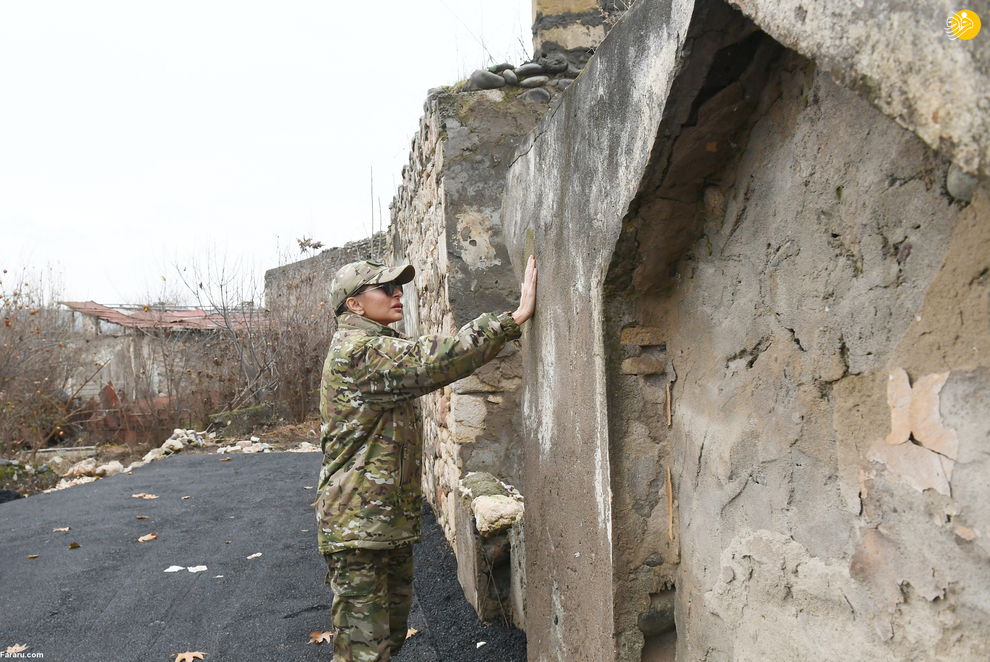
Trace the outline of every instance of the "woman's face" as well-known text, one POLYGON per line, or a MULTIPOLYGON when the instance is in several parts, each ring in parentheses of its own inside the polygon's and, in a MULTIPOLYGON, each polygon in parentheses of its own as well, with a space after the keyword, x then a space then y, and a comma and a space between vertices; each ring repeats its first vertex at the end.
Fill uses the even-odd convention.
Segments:
POLYGON ((380 287, 373 287, 363 291, 352 298, 356 305, 350 306, 352 311, 367 318, 384 325, 399 321, 403 318, 401 298, 402 294, 401 289, 395 288, 391 297, 380 287))

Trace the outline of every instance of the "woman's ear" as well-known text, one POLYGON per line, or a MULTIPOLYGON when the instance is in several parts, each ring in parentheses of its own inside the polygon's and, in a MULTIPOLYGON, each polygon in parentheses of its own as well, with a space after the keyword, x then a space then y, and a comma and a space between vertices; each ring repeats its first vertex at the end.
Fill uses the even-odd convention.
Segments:
POLYGON ((347 309, 351 312, 358 315, 363 315, 364 313, 363 307, 359 301, 354 297, 349 297, 345 302, 347 309))

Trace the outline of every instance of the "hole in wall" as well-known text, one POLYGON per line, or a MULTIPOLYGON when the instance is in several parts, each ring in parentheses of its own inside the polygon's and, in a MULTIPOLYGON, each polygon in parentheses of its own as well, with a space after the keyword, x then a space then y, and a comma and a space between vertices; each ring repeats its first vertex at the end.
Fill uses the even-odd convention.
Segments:
POLYGON ((650 607, 648 612, 639 615, 638 626, 644 637, 644 644, 641 656, 641 662, 675 662, 676 642, 675 603, 676 593, 674 589, 670 589, 650 594, 650 607))

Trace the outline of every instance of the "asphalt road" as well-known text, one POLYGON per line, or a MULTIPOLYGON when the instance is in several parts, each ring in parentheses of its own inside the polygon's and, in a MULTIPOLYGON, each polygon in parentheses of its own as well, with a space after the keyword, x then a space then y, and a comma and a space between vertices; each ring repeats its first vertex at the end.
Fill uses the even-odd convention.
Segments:
MULTIPOLYGON (((310 643, 310 632, 330 630, 331 591, 322 584, 327 567, 317 552, 313 508, 320 457, 317 453, 273 453, 246 455, 176 455, 133 472, 64 490, 0 504, 0 658, 8 646, 27 645, 23 659, 68 662, 95 661, 174 661, 176 653, 203 651, 205 661, 331 661, 331 645, 310 643), (140 543, 137 538, 157 532, 157 539, 140 543), (134 498, 139 492, 157 495, 156 499, 134 498), (194 573, 184 568, 206 565, 206 570, 194 573), (179 572, 165 572, 171 565, 184 567, 179 572)), ((525 634, 498 624, 481 624, 460 592, 452 553, 430 512, 425 513, 424 540, 416 549, 416 596, 409 626, 418 630, 395 659, 399 662, 525 661, 525 634)))

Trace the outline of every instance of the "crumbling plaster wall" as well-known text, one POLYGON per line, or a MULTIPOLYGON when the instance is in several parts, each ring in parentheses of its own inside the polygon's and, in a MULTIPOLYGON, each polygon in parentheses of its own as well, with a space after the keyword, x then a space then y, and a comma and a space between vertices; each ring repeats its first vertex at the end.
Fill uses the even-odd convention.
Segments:
POLYGON ((609 660, 614 650, 612 507, 612 485, 609 446, 603 287, 612 249, 621 229, 621 220, 642 179, 691 13, 690 1, 651 2, 639 0, 612 32, 620 38, 607 37, 578 79, 517 151, 507 179, 502 218, 513 264, 519 271, 529 253, 536 253, 540 274, 536 315, 524 328, 524 409, 527 512, 526 516, 527 632, 530 660, 609 660))
POLYGON ((117 393, 132 399, 165 395, 166 383, 161 357, 162 345, 167 343, 169 350, 182 357, 177 362, 183 365, 190 360, 190 348, 194 346, 192 340, 187 348, 184 342, 170 339, 166 341, 142 334, 140 331, 107 324, 100 335, 75 342, 75 347, 79 354, 79 366, 73 371, 67 383, 70 390, 84 402, 93 397, 108 383, 112 383, 117 393), (98 375, 91 379, 94 372, 98 375))
MULTIPOLYGON (((990 345, 990 204, 985 180, 966 201, 945 190, 951 159, 965 159, 960 141, 937 140, 933 152, 924 131, 893 112, 880 97, 842 86, 855 72, 839 58, 826 70, 756 31, 764 14, 730 17, 721 2, 675 3, 640 0, 604 42, 587 70, 520 149, 510 170, 503 215, 514 265, 535 247, 542 274, 537 315, 524 337, 526 453, 528 477, 527 539, 547 542, 527 549, 530 659, 672 659, 670 632, 658 625, 673 599, 678 660, 986 659, 990 626, 986 490, 990 345), (718 64, 725 48, 738 61, 742 49, 754 64, 729 76, 718 64), (613 631, 588 629, 595 618, 613 631)), ((877 89, 896 90, 903 107, 927 108, 939 94, 905 73, 896 48, 890 64, 873 64, 877 89)), ((959 59, 947 40, 930 48, 928 68, 951 67, 959 59)), ((972 116, 951 130, 985 146, 983 119, 972 116)), ((885 18, 909 10, 895 3, 875 3, 874 14, 885 18)), ((778 12, 770 34, 794 28, 778 12)), ((969 89, 986 89, 985 68, 969 89)))
POLYGON ((948 18, 961 9, 971 9, 981 17, 990 16, 990 0, 974 0, 963 6, 949 0, 886 0, 867 2, 860 0, 817 1, 801 0, 731 0, 733 4, 779 42, 810 59, 872 103, 899 124, 917 134, 921 139, 970 174, 990 175, 990 87, 987 83, 990 55, 985 33, 969 40, 950 41, 943 32, 948 18))
MULTIPOLYGON (((512 311, 518 303, 518 286, 502 239, 500 206, 508 157, 524 135, 528 133, 547 106, 516 99, 520 90, 509 89, 454 93, 436 91, 427 99, 424 116, 412 145, 409 165, 403 169, 403 182, 391 207, 394 263, 412 263, 418 271, 412 288, 407 288, 405 330, 409 334, 450 334, 482 313, 512 311)), ((497 358, 469 377, 423 398, 424 448, 424 490, 458 555, 459 577, 470 602, 487 618, 497 616, 499 604, 486 599, 488 587, 480 585, 469 499, 460 498, 458 487, 462 477, 472 471, 487 472, 510 484, 521 485, 523 478, 520 408, 521 359, 517 343, 510 343, 497 358)))

